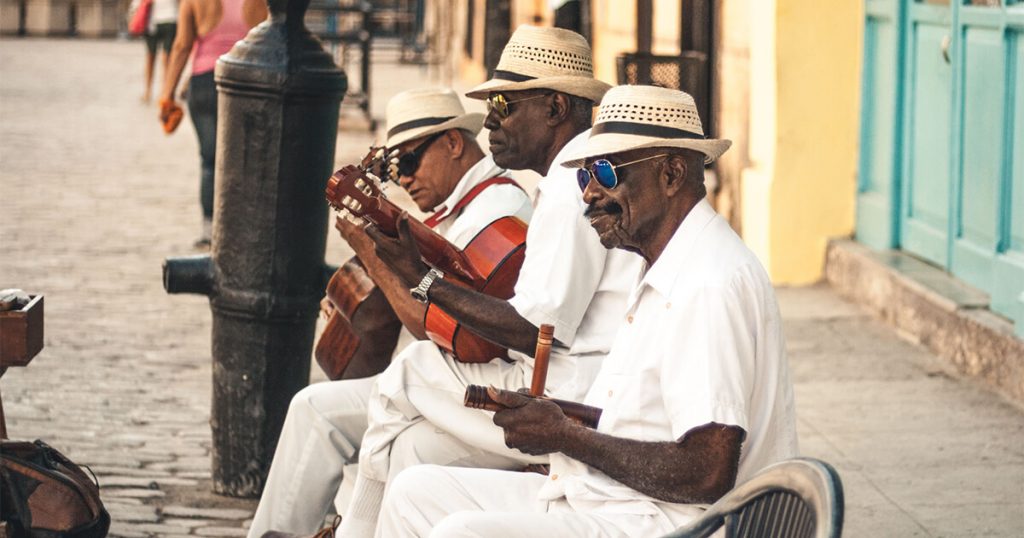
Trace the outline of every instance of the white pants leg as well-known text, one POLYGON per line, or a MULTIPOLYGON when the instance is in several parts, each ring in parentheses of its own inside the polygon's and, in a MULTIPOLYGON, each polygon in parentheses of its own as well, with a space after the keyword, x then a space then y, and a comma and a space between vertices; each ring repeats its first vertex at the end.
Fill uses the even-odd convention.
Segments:
POLYGON ((658 536, 673 529, 661 515, 599 514, 592 512, 576 512, 563 500, 549 502, 537 500, 537 493, 548 477, 529 473, 423 465, 403 471, 394 481, 385 499, 377 535, 381 537, 483 538, 574 537, 658 536))
MULTIPOLYGON (((493 413, 464 407, 463 403, 466 386, 473 384, 516 390, 530 384, 522 362, 509 363, 499 360, 481 364, 458 363, 428 340, 409 344, 395 359, 385 372, 379 375, 373 387, 368 404, 369 427, 363 439, 359 470, 362 477, 383 482, 389 478, 392 444, 406 429, 424 420, 464 444, 488 453, 514 459, 522 463, 544 463, 548 458, 530 456, 505 446, 503 431, 492 423, 493 413)), ((442 461, 424 461, 428 463, 446 463, 442 461)))
POLYGON ((249 538, 259 538, 265 531, 274 530, 299 534, 310 534, 321 527, 341 482, 343 466, 353 461, 366 428, 366 404, 375 378, 314 383, 298 392, 291 401, 260 502, 248 534, 249 538))

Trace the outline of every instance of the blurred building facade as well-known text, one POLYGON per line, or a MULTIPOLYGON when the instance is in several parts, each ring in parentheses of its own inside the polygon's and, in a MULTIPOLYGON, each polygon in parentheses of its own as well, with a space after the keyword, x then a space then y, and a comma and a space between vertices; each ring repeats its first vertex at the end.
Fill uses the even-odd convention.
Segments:
POLYGON ((127 3, 121 0, 0 0, 0 33, 8 35, 61 36, 106 37, 117 35, 126 11, 127 3))
POLYGON ((865 3, 863 85, 857 202, 856 238, 874 249, 898 248, 942 268, 991 296, 991 309, 1016 321, 1016 333, 1024 337, 1024 66, 1024 4, 1016 0, 870 0, 865 3))
POLYGON ((927 261, 990 295, 992 309, 1015 322, 1017 335, 1024 335, 1024 67, 1024 3, 1017 0, 650 0, 469 0, 451 24, 464 40, 453 60, 458 76, 469 83, 483 80, 496 61, 507 35, 521 23, 567 26, 589 37, 594 50, 595 76, 610 83, 638 82, 622 69, 623 58, 673 57, 706 63, 698 69, 682 65, 683 87, 698 96, 691 78, 707 76, 704 96, 709 134, 734 140, 734 146, 712 169, 713 201, 762 260, 776 284, 804 284, 821 280, 829 239, 850 236, 876 250, 894 249, 927 261))

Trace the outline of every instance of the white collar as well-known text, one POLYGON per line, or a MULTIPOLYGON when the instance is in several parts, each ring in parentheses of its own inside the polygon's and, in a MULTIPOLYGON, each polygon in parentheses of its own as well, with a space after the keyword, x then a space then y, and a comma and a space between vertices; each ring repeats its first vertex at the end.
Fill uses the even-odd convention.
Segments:
POLYGON ((679 269, 687 266, 687 258, 693 245, 702 232, 718 215, 707 200, 703 198, 690 211, 679 225, 654 264, 646 271, 639 285, 634 291, 629 300, 630 309, 638 300, 645 286, 649 286, 665 297, 669 297, 677 280, 684 272, 679 269))
POLYGON ((450 213, 460 200, 475 187, 484 181, 493 177, 507 174, 506 170, 496 165, 492 157, 488 154, 471 167, 461 178, 449 196, 437 207, 444 207, 444 210, 438 217, 442 219, 448 217, 450 213))

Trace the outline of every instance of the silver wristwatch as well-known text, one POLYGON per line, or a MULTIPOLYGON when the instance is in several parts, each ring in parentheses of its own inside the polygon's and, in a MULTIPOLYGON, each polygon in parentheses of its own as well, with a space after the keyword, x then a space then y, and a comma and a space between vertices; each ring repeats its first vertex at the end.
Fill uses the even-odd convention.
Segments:
POLYGON ((435 280, 443 278, 444 273, 432 267, 425 275, 417 286, 409 289, 413 298, 420 302, 425 304, 429 302, 428 291, 435 280))

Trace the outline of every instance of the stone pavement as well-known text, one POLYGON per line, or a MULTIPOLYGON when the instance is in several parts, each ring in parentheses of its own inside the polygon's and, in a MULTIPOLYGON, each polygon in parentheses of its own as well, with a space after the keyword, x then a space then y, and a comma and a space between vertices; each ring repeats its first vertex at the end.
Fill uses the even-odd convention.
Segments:
MULTIPOLYGON (((143 45, 139 42, 1 39, 0 44, 0 287, 19 287, 46 294, 46 347, 28 368, 9 370, 0 382, 11 437, 44 440, 97 472, 116 536, 241 536, 256 502, 222 497, 209 493, 210 312, 204 297, 164 294, 159 268, 164 256, 188 254, 199 229, 197 144, 187 121, 175 135, 166 138, 156 125, 155 109, 140 104, 143 45)), ((802 451, 836 465, 846 486, 846 536, 1024 536, 1024 414, 1021 409, 953 374, 944 364, 823 286, 779 290, 795 382, 802 451)), ((375 65, 374 109, 379 113, 400 82, 425 77, 423 69, 381 61, 375 65)), ((347 111, 338 154, 338 163, 357 158, 372 140, 353 113, 347 111)), ((341 262, 347 254, 334 233, 329 241, 329 261, 341 262)))

